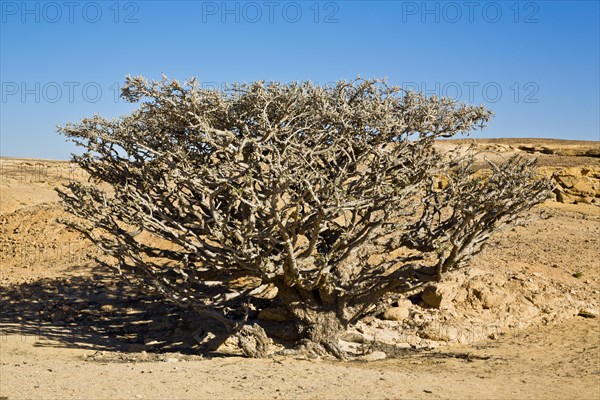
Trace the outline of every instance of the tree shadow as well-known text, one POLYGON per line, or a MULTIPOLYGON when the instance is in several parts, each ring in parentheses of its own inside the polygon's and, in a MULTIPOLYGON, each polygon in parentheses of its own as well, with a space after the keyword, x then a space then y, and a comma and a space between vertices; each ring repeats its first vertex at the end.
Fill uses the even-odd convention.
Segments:
POLYGON ((17 334, 27 335, 36 337, 35 346, 85 348, 102 351, 159 352, 177 351, 186 354, 201 354, 215 350, 211 338, 224 335, 224 329, 216 322, 202 318, 192 310, 187 310, 167 302, 160 296, 142 294, 108 272, 95 268, 91 276, 76 276, 40 279, 34 282, 0 287, 0 335, 17 334))
MULTIPOLYGON (((3 335, 22 335, 34 338, 36 347, 75 348, 112 352, 137 352, 159 353, 176 352, 187 355, 200 355, 212 357, 226 357, 234 355, 221 352, 218 347, 228 335, 224 327, 214 320, 203 317, 190 309, 184 309, 165 300, 163 296, 143 294, 123 280, 101 267, 95 266, 90 275, 80 276, 73 275, 56 278, 43 278, 36 281, 8 286, 0 284, 0 340, 3 335)), ((293 348, 299 338, 293 322, 256 320, 256 311, 247 323, 258 323, 275 343, 286 348, 293 348)), ((375 342, 370 350, 384 351, 389 357, 400 358, 422 353, 422 349, 407 349, 375 342)), ((269 305, 269 300, 251 299, 256 309, 269 305)), ((81 271, 82 267, 73 267, 73 273, 81 271)))

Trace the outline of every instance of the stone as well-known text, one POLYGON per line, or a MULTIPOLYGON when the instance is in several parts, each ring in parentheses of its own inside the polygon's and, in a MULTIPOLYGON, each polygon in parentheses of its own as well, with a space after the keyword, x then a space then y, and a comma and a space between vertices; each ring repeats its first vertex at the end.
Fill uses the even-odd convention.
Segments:
POLYGON ((358 343, 360 344, 365 342, 365 340, 364 336, 358 333, 354 332, 345 332, 345 333, 341 335, 340 339, 344 341, 354 343, 358 343))
POLYGON ((580 178, 576 176, 570 175, 559 175, 555 176, 555 179, 559 185, 565 188, 572 188, 577 183, 580 178))
POLYGON ((379 351, 375 351, 373 352, 365 355, 361 357, 362 360, 371 362, 372 361, 376 361, 383 360, 387 357, 385 352, 379 351))
POLYGON ((556 192, 556 198, 557 202, 563 203, 566 204, 573 204, 579 201, 579 197, 574 195, 559 191, 556 192))
POLYGON ((437 287, 433 286, 427 286, 421 295, 421 298, 425 304, 431 307, 436 308, 440 308, 442 304, 444 298, 443 294, 437 287))
POLYGON ((513 299, 510 293, 507 293, 499 287, 490 288, 490 286, 484 282, 476 281, 469 285, 470 290, 473 295, 480 303, 483 309, 496 309, 501 307, 513 299))
POLYGON ((595 199, 600 197, 600 170, 596 167, 574 167, 561 170, 554 175, 557 186, 554 192, 558 202, 569 204, 585 203, 590 204, 595 204, 599 202, 595 199))
POLYGON ((595 310, 587 308, 584 308, 579 311, 578 316, 584 317, 587 318, 597 318, 598 314, 595 310))
POLYGON ((581 179, 570 189, 574 192, 580 195, 591 197, 594 197, 596 193, 593 183, 590 178, 585 177, 581 179))
POLYGON ((578 203, 587 204, 594 204, 595 200, 594 197, 587 196, 583 196, 578 199, 578 203))
POLYGON ((401 322, 408 318, 410 315, 410 310, 413 304, 409 301, 401 301, 398 306, 389 308, 383 313, 382 318, 386 320, 396 321, 401 322))
POLYGON ((526 304, 522 306, 520 313, 523 317, 523 318, 532 319, 538 315, 539 315, 539 310, 536 306, 532 305, 528 305, 526 304))

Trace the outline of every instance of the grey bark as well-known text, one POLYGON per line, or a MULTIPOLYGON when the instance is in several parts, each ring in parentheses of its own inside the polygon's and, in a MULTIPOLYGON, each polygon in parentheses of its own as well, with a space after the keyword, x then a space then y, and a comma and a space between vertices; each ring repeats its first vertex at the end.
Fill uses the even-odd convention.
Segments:
POLYGON ((545 199, 551 187, 549 181, 536 179, 533 161, 512 158, 500 165, 490 163, 491 176, 473 175, 473 150, 440 154, 434 148, 435 141, 484 126, 492 115, 487 109, 402 90, 379 80, 342 81, 333 87, 321 88, 309 82, 285 84, 260 82, 234 85, 227 91, 203 90, 195 79, 182 84, 172 79, 153 82, 138 77, 128 78, 122 92, 125 99, 141 104, 130 115, 111 120, 96 116, 60 128, 60 132, 85 149, 83 154, 72 157, 90 176, 90 183, 73 182, 58 191, 67 210, 75 216, 70 222, 112 258, 104 263, 135 285, 164 295, 167 299, 221 321, 232 334, 238 334, 249 355, 264 354, 260 330, 244 328, 245 320, 231 318, 243 303, 275 285, 279 290, 278 298, 295 317, 299 332, 306 341, 342 358, 336 343, 340 332, 363 317, 380 309, 386 297, 417 290, 425 283, 465 266, 496 230, 519 221, 524 212, 545 199), (368 262, 371 255, 400 250, 406 255, 374 265, 368 262), (446 187, 435 184, 443 176, 446 187))

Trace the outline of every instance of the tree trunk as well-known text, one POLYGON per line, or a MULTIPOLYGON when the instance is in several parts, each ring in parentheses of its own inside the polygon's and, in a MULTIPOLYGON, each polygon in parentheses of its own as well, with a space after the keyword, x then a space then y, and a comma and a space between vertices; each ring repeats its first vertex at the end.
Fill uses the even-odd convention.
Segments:
POLYGON ((346 329, 348 324, 338 315, 337 298, 331 297, 324 299, 318 291, 309 291, 299 288, 279 285, 278 298, 293 316, 300 340, 300 349, 320 355, 330 354, 343 360, 346 356, 339 346, 339 337, 346 329))

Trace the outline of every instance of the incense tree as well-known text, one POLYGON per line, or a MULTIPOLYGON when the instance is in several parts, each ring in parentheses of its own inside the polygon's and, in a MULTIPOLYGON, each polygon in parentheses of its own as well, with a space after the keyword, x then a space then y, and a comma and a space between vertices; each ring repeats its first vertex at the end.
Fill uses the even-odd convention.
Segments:
POLYGON ((482 128, 492 114, 482 106, 470 106, 448 99, 408 92, 379 80, 342 81, 331 87, 321 87, 308 82, 286 84, 271 82, 233 84, 226 90, 203 89, 194 78, 184 83, 174 80, 148 81, 142 77, 127 78, 121 96, 139 107, 129 114, 113 120, 95 116, 59 128, 61 133, 85 149, 72 159, 91 176, 89 183, 73 182, 59 191, 66 209, 77 217, 71 223, 111 257, 104 262, 131 283, 221 322, 232 335, 238 335, 248 355, 264 355, 266 338, 260 326, 247 324, 247 301, 267 290, 277 292, 273 301, 285 307, 293 317, 304 350, 344 357, 338 339, 345 329, 367 315, 381 312, 388 298, 409 293, 466 265, 494 232, 519 220, 528 209, 546 199, 551 183, 536 178, 533 161, 514 157, 501 164, 489 163, 488 173, 475 173, 475 155, 470 149, 440 153, 435 146, 436 140, 482 128), (398 254, 379 263, 368 261, 374 254, 398 254))

